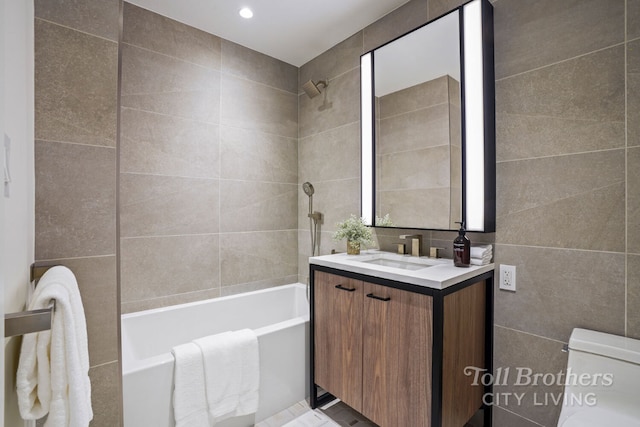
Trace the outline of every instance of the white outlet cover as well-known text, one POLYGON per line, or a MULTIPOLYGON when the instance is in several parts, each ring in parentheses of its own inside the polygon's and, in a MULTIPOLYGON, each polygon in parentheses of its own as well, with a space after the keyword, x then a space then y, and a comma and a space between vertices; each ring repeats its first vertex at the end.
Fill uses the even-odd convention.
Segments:
POLYGON ((500 269, 499 286, 500 289, 515 292, 516 290, 516 266, 508 265, 500 265, 500 269))

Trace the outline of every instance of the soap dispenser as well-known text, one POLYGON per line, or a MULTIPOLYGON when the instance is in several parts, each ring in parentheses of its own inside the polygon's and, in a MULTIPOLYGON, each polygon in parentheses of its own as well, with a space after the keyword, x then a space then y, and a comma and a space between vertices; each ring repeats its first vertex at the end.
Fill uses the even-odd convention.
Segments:
POLYGON ((466 231, 464 227, 464 222, 455 222, 461 225, 460 226, 459 235, 455 239, 453 243, 454 263, 455 267, 470 267, 470 240, 465 236, 466 231))

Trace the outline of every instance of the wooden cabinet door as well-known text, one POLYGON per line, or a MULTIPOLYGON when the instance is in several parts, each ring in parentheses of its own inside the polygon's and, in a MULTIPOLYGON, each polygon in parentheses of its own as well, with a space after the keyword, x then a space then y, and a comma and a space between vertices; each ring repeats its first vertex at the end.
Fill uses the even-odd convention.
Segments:
POLYGON ((314 278, 314 331, 315 383, 343 401, 357 411, 362 412, 362 320, 363 298, 363 282, 323 272, 316 271, 314 278))
POLYGON ((363 415, 382 427, 412 426, 431 426, 431 397, 432 323, 432 298, 429 296, 364 282, 363 357, 363 403, 363 415))

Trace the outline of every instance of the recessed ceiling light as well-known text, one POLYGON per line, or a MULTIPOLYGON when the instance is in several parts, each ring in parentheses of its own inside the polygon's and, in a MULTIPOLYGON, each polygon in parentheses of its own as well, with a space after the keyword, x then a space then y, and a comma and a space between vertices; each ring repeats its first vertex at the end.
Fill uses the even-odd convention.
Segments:
POLYGON ((240 16, 246 19, 249 19, 253 17, 253 13, 251 9, 247 7, 243 7, 239 12, 240 16))

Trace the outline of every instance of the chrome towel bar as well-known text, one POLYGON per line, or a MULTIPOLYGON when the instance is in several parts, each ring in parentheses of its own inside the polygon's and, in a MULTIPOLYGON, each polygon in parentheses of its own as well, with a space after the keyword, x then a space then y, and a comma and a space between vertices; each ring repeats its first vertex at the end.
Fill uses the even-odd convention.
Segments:
MULTIPOLYGON (((14 313, 5 314, 5 321, 4 325, 5 333, 5 338, 14 336, 43 331, 51 328, 53 313, 55 312, 56 302, 52 298, 48 308, 14 313)), ((46 270, 58 264, 44 263, 33 263, 30 269, 30 280, 37 282, 46 270)))

